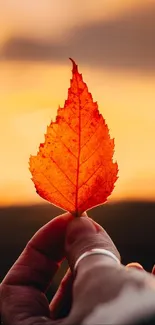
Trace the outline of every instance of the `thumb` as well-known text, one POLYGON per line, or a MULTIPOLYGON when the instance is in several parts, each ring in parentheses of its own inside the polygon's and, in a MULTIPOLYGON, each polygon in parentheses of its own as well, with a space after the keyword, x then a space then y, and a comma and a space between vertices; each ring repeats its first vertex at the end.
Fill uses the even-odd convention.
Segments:
POLYGON ((118 251, 113 242, 109 236, 104 229, 90 218, 86 216, 81 216, 83 217, 77 218, 75 219, 70 222, 67 228, 66 235, 65 246, 66 256, 68 260, 71 269, 73 270, 76 261, 79 257, 82 254, 88 250, 95 248, 102 248, 111 251, 114 255, 115 253, 116 257, 120 259, 120 256, 118 251))

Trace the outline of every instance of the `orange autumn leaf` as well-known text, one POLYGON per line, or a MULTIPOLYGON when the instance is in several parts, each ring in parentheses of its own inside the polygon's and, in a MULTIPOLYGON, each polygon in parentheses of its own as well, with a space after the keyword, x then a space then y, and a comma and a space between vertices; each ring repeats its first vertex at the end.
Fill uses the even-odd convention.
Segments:
POLYGON ((63 108, 59 108, 57 114, 56 121, 51 123, 47 128, 47 132, 45 135, 45 142, 40 144, 39 151, 36 156, 30 156, 30 170, 32 174, 32 179, 35 185, 37 193, 43 198, 56 205, 74 214, 79 215, 83 212, 97 205, 104 203, 113 190, 117 175, 118 169, 117 162, 113 163, 114 144, 114 140, 110 138, 109 131, 104 119, 98 110, 97 102, 93 102, 92 96, 88 91, 87 85, 84 82, 75 62, 71 59, 73 66, 71 84, 68 93, 68 97, 63 108))

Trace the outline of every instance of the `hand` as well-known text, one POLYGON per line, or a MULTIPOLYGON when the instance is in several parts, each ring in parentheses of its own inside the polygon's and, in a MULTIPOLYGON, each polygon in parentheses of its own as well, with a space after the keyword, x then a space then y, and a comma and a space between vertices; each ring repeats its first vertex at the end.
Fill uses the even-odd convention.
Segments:
MULTIPOLYGON (((155 324, 155 282, 154 277, 146 272, 140 272, 144 270, 139 263, 131 263, 125 267, 116 263, 112 258, 102 255, 90 255, 80 261, 75 279, 73 285, 72 307, 69 316, 62 323, 63 325, 72 324, 80 324, 84 325, 103 324, 155 324)), ((78 257, 84 252, 93 248, 103 248, 113 252, 118 259, 120 256, 114 244, 102 227, 87 218, 80 218, 72 221, 67 228, 66 241, 65 247, 69 263, 72 270, 78 257)), ((155 274, 155 267, 151 273, 155 274)))
MULTIPOLYGON (((154 287, 155 281, 144 272, 133 273, 132 270, 127 273, 122 265, 119 266, 112 258, 102 255, 91 255, 81 260, 78 266, 76 276, 73 271, 76 260, 81 254, 90 249, 95 248, 103 248, 109 250, 119 258, 119 254, 114 244, 103 228, 87 217, 87 216, 75 219, 69 214, 64 214, 54 219, 37 232, 37 234, 32 238, 19 258, 8 273, 1 285, 0 291, 1 309, 3 325, 53 325, 60 324, 64 325, 108 323, 113 324, 119 323, 120 317, 126 317, 131 320, 136 315, 131 313, 132 299, 137 305, 137 313, 140 309, 145 314, 146 310, 141 305, 147 302, 143 301, 147 289, 148 293, 147 303, 150 311, 150 305, 152 314, 154 311, 154 300, 152 300, 152 290, 154 298, 154 287), (62 260, 66 255, 72 272, 69 270, 62 281, 56 294, 49 306, 45 293, 62 260), (125 303, 126 299, 130 300, 129 309, 125 303), (97 314, 94 315, 95 308, 97 308, 97 314), (124 300, 122 293, 126 295, 124 300), (135 295, 139 298, 135 301, 135 295), (130 286, 130 292, 127 290, 130 286)), ((135 267, 140 268, 137 264, 131 265, 127 268, 135 267)))
POLYGON ((67 213, 54 219, 37 232, 33 238, 32 238, 19 258, 8 273, 1 285, 0 294, 2 322, 6 325, 41 325, 45 324, 47 325, 56 324, 58 319, 61 317, 63 312, 68 309, 68 314, 67 318, 62 319, 62 324, 68 324, 73 321, 73 325, 88 314, 93 305, 97 303, 95 295, 100 291, 99 300, 103 299, 101 289, 103 273, 102 265, 107 258, 112 265, 116 263, 115 261, 102 255, 89 256, 80 262, 74 284, 72 272, 69 270, 62 281, 56 295, 49 306, 45 293, 63 258, 67 255, 70 266, 72 270, 75 262, 80 255, 88 249, 98 247, 107 249, 111 251, 119 258, 119 253, 107 233, 97 224, 86 216, 73 220, 73 216, 67 213), (77 316, 77 310, 78 304, 80 308, 77 316), (69 311, 71 304, 73 304, 70 312, 69 311), (72 299, 72 290, 73 292, 73 302, 72 299), (94 295, 92 299, 92 291, 94 295))

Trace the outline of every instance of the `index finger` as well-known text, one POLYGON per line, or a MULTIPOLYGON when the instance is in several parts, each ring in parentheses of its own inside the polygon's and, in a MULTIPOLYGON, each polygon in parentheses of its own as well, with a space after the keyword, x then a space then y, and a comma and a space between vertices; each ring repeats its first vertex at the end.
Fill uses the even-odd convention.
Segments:
POLYGON ((66 213, 55 218, 39 230, 28 243, 26 247, 18 259, 8 273, 4 279, 2 283, 13 285, 32 285, 38 289, 45 291, 49 282, 54 275, 60 263, 64 256, 64 248, 65 234, 68 223, 74 218, 70 213, 66 213))
POLYGON ((65 235, 68 224, 73 218, 72 214, 67 213, 55 218, 39 230, 29 242, 24 250, 18 259, 12 267, 4 279, 1 285, 1 314, 7 319, 6 324, 18 324, 17 317, 22 314, 29 316, 40 314, 47 317, 49 314, 48 302, 43 294, 45 292, 58 268, 60 263, 64 257, 64 249, 65 235))

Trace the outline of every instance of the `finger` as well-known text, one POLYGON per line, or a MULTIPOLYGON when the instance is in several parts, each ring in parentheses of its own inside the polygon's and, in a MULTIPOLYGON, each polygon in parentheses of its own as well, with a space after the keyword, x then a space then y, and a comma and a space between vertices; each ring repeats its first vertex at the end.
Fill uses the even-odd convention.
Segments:
POLYGON ((55 218, 39 230, 29 242, 24 250, 7 275, 3 281, 3 283, 7 284, 16 285, 31 285, 44 292, 47 288, 59 265, 59 264, 64 257, 64 248, 65 234, 67 227, 69 223, 73 218, 72 214, 67 213, 55 218))
POLYGON ((152 274, 155 275, 155 265, 154 265, 152 270, 152 274))
POLYGON ((140 264, 136 262, 133 262, 128 264, 127 263, 126 268, 136 268, 136 269, 144 271, 144 269, 141 264, 140 264))
POLYGON ((59 319, 67 316, 69 313, 71 307, 72 295, 73 276, 73 275, 70 269, 69 268, 61 282, 57 291, 55 295, 50 304, 51 318, 54 319, 59 319))
MULTIPOLYGON (((89 218, 87 217, 80 217, 82 218, 77 218, 71 221, 71 222, 68 226, 66 234, 66 239, 65 244, 66 254, 70 266, 72 270, 74 266, 76 261, 79 257, 82 254, 86 251, 93 248, 103 248, 108 250, 115 254, 120 260, 120 256, 113 242, 104 229, 101 227, 96 223, 89 218)), ((87 263, 89 258, 90 259, 91 259, 91 255, 90 257, 87 257, 87 263)), ((101 258, 101 255, 98 257, 101 258)))
POLYGON ((1 307, 1 312, 4 319, 4 324, 18 325, 20 318, 25 318, 29 319, 32 317, 42 316, 49 317, 50 313, 47 299, 43 294, 50 284, 51 280, 58 268, 60 263, 64 256, 64 250, 65 234, 68 224, 73 218, 72 214, 67 213, 54 219, 38 231, 30 241, 21 255, 6 276, 1 285, 0 293, 1 307))
MULTIPOLYGON (((112 267, 112 271, 117 275, 117 270, 116 261, 110 257, 104 255, 98 254, 100 255, 90 255, 83 259, 79 262, 76 274, 73 272, 74 276, 74 280, 72 294, 73 294, 72 305, 71 311, 68 316, 68 323, 73 324, 78 324, 83 322, 81 321, 87 317, 92 311, 104 298, 102 284, 105 272, 110 263, 112 267)), ((74 220, 69 224, 66 233, 66 239, 65 244, 66 254, 71 270, 75 271, 74 270, 74 266, 78 258, 84 253, 94 248, 101 248, 111 251, 116 257, 121 258, 113 242, 104 229, 88 217, 82 217, 74 220)))
MULTIPOLYGON (((71 307, 72 293, 73 275, 70 269, 69 268, 61 282, 57 291, 50 304, 51 317, 54 319, 56 319, 64 317, 69 313, 71 307)), ((92 221, 99 230, 101 227, 99 224, 95 223, 96 222, 92 220, 92 221)), ((85 212, 81 215, 84 217, 88 217, 86 212, 85 212)))

